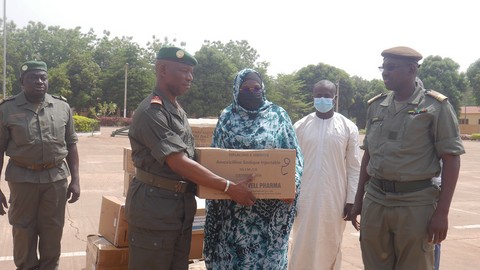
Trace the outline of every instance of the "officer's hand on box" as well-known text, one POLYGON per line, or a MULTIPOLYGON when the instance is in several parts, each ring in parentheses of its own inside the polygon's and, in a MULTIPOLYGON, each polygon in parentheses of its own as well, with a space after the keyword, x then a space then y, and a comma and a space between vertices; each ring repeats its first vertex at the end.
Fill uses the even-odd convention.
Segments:
POLYGON ((256 175, 252 175, 247 178, 248 179, 241 180, 236 183, 227 180, 227 185, 228 185, 225 190, 226 194, 230 196, 233 200, 239 204, 246 206, 251 206, 255 203, 256 199, 252 192, 251 191, 248 186, 248 183, 252 181, 256 175))

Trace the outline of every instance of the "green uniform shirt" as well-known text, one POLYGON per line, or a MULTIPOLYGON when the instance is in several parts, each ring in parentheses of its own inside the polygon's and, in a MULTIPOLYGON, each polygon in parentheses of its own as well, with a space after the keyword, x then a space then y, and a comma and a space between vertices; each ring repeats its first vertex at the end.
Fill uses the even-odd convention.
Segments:
POLYGON ((183 178, 172 171, 165 163, 165 158, 172 153, 183 152, 190 158, 194 159, 194 138, 185 111, 180 107, 177 108, 165 98, 156 90, 141 102, 134 114, 131 125, 129 129, 129 137, 132 149, 132 157, 135 167, 139 168, 150 173, 175 180, 184 180, 183 178))
POLYGON ((5 171, 5 180, 13 182, 44 183, 53 182, 67 178, 70 174, 68 167, 64 160, 68 153, 67 145, 77 143, 78 138, 75 132, 71 109, 68 104, 62 98, 46 94, 44 100, 38 109, 37 114, 37 105, 28 102, 23 91, 17 95, 3 101, 0 105, 0 150, 12 159, 22 163, 30 165, 39 164, 62 163, 60 166, 50 169, 39 171, 35 171, 20 167, 16 165, 10 160, 5 171))
POLYGON ((439 159, 442 154, 460 155, 465 153, 463 145, 459 134, 457 118, 453 108, 446 98, 442 102, 427 94, 425 90, 418 86, 404 108, 399 110, 395 109, 393 91, 378 98, 371 103, 367 112, 367 119, 366 134, 362 148, 369 151, 370 159, 366 172, 371 176, 380 179, 385 179, 395 181, 411 181, 431 178, 439 174, 441 169, 439 159))

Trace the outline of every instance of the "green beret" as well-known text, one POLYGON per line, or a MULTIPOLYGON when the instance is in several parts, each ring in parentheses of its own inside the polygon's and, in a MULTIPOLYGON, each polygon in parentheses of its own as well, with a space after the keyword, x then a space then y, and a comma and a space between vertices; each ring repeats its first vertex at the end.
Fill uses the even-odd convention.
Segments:
POLYGON ((25 72, 33 70, 42 70, 46 72, 47 72, 47 65, 45 62, 41 61, 27 61, 22 64, 20 70, 21 68, 21 74, 22 76, 25 72))
POLYGON ((417 62, 423 58, 423 56, 418 52, 411 48, 403 46, 397 46, 399 47, 395 47, 388 49, 384 50, 381 54, 384 58, 396 58, 410 60, 417 62))
POLYGON ((194 66, 198 64, 197 60, 190 54, 184 50, 180 48, 171 46, 165 46, 167 47, 162 47, 158 52, 156 58, 156 59, 163 60, 167 60, 181 63, 186 64, 192 66, 194 66))

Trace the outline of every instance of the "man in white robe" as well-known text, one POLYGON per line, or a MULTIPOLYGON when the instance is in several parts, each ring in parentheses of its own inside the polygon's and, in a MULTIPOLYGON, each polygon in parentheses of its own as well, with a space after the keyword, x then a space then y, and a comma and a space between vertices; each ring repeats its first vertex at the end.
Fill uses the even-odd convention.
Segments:
POLYGON ((350 211, 353 204, 358 182, 360 165, 359 156, 358 129, 354 123, 345 117, 333 111, 333 106, 336 93, 336 87, 331 81, 323 80, 314 85, 313 90, 314 103, 316 111, 304 117, 294 125, 304 158, 304 169, 297 206, 297 212, 290 237, 289 270, 306 270, 310 269, 319 270, 327 270, 340 269, 341 263, 341 249, 343 234, 346 224, 350 219, 350 211))

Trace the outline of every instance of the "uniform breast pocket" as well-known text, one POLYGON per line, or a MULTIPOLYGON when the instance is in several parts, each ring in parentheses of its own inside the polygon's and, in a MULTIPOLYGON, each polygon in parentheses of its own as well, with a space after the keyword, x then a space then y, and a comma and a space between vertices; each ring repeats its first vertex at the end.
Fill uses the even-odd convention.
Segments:
POLYGON ((432 122, 431 115, 424 113, 426 114, 410 115, 405 119, 403 131, 403 138, 415 138, 415 140, 404 140, 404 147, 418 147, 418 145, 427 144, 431 141, 431 137, 430 133, 432 122))
POLYGON ((53 140, 62 142, 65 141, 65 131, 67 123, 68 120, 66 116, 65 116, 50 114, 50 115, 46 117, 50 118, 48 120, 50 123, 50 134, 49 134, 53 140))
POLYGON ((34 142, 37 134, 38 134, 38 130, 37 121, 36 117, 26 115, 22 118, 17 118, 11 119, 9 128, 10 128, 13 141, 14 141, 17 146, 23 145, 30 144, 34 142))
POLYGON ((370 120, 370 124, 367 131, 367 137, 368 143, 369 145, 373 145, 379 143, 379 140, 378 140, 382 132, 383 123, 383 119, 378 118, 374 118, 370 120))

